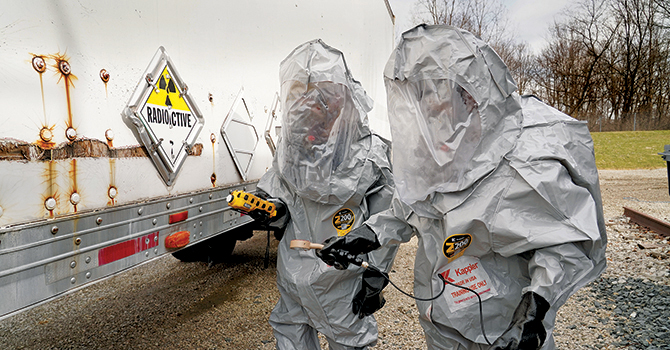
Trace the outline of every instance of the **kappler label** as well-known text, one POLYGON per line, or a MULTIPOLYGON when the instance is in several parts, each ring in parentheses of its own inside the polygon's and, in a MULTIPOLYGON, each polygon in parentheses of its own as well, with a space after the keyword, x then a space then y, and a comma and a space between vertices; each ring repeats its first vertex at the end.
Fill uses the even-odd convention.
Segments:
POLYGON ((485 270, 481 267, 481 263, 478 258, 470 256, 462 256, 447 265, 445 270, 440 273, 444 279, 453 284, 447 284, 443 295, 446 299, 450 311, 454 312, 479 302, 476 294, 458 286, 466 287, 477 293, 483 301, 488 299, 498 294, 485 270))

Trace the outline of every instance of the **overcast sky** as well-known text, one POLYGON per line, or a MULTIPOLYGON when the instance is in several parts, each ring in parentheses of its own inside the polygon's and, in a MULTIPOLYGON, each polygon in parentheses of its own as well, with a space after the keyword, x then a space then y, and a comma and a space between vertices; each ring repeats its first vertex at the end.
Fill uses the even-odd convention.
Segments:
MULTIPOLYGON (((511 23, 515 26, 518 40, 527 42, 535 53, 539 52, 545 44, 548 36, 548 30, 554 19, 569 4, 574 0, 502 0, 503 4, 508 8, 508 15, 511 23)), ((388 0, 396 17, 396 30, 399 34, 412 27, 410 11, 417 0, 388 0)))

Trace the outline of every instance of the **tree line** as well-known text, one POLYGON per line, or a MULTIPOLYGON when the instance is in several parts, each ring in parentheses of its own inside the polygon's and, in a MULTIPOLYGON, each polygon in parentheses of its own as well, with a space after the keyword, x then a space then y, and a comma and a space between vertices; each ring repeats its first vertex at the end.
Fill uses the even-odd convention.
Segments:
POLYGON ((516 40, 504 6, 499 0, 416 0, 412 18, 415 23, 446 24, 466 29, 490 43, 508 66, 518 84, 519 94, 533 94, 552 106, 577 119, 587 121, 590 131, 647 130, 670 129, 670 2, 666 0, 577 0, 549 29, 547 43, 539 53, 532 53, 527 43, 516 40))

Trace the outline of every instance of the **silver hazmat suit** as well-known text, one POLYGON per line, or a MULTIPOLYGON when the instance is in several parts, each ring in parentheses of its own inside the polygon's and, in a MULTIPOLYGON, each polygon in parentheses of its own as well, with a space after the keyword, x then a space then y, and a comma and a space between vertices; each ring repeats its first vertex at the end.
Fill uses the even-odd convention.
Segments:
MULTIPOLYGON (((542 349, 555 349, 552 332, 557 309, 578 289, 596 278, 605 268, 606 235, 592 141, 587 126, 532 97, 518 97, 513 79, 501 59, 487 44, 470 33, 453 27, 420 25, 404 33, 384 72, 393 142, 393 158, 396 192, 390 210, 372 216, 366 223, 376 234, 381 245, 406 242, 416 234, 419 240, 415 263, 414 293, 419 298, 434 298, 444 286, 438 274, 450 281, 473 289, 481 296, 486 337, 492 342, 506 330, 524 293, 535 292, 548 301, 551 307, 542 321, 548 335, 542 349)), ((444 294, 434 301, 417 303, 429 349, 489 349, 480 327, 479 303, 473 293, 448 285, 444 294)))
MULTIPOLYGON (((377 324, 373 316, 361 318, 352 312, 352 299, 361 284, 362 268, 353 265, 344 272, 328 266, 316 257, 314 251, 293 250, 289 247, 291 240, 299 239, 319 243, 330 237, 346 235, 351 229, 359 226, 372 214, 388 209, 393 195, 393 180, 390 161, 390 147, 387 141, 372 133, 368 127, 367 112, 371 110, 372 102, 358 81, 353 79, 341 52, 325 44, 320 40, 314 40, 297 47, 280 65, 282 121, 281 135, 272 168, 260 180, 258 187, 270 195, 283 201, 290 215, 287 223, 278 220, 274 225, 288 225, 278 247, 277 284, 281 296, 269 319, 275 334, 278 349, 320 349, 317 331, 325 335, 332 349, 356 349, 375 344, 377 339, 377 324)), ((369 259, 383 270, 391 267, 396 247, 370 253, 369 259)))

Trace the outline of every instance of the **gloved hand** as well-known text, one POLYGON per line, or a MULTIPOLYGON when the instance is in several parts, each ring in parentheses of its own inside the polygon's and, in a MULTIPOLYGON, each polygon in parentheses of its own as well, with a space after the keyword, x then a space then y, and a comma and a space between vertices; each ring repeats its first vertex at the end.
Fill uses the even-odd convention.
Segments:
POLYGON ((262 210, 257 209, 248 212, 248 215, 253 218, 255 222, 263 226, 267 225, 271 221, 268 213, 262 210))
POLYGON ((335 267, 338 269, 343 270, 347 268, 352 260, 357 255, 366 253, 381 247, 378 241, 375 233, 367 225, 361 225, 344 236, 336 237, 332 237, 324 241, 324 247, 316 252, 317 256, 327 264, 335 267))
POLYGON ((387 274, 376 269, 368 268, 363 272, 363 277, 361 287, 353 299, 352 304, 352 312, 362 318, 371 315, 376 311, 380 309, 384 306, 386 301, 383 295, 382 291, 386 286, 389 283, 387 274))
POLYGON ((278 221, 288 214, 286 207, 284 203, 281 199, 269 197, 265 194, 263 192, 259 192, 258 198, 259 197, 275 205, 277 213, 274 217, 270 218, 269 213, 263 210, 258 209, 248 212, 248 215, 252 217, 256 222, 262 226, 266 226, 272 222, 278 221))
POLYGON ((536 350, 541 348, 546 338, 546 331, 542 323, 542 321, 550 307, 549 303, 541 296, 533 292, 527 292, 523 296, 521 301, 514 312, 513 318, 508 328, 492 345, 491 350, 536 350))

